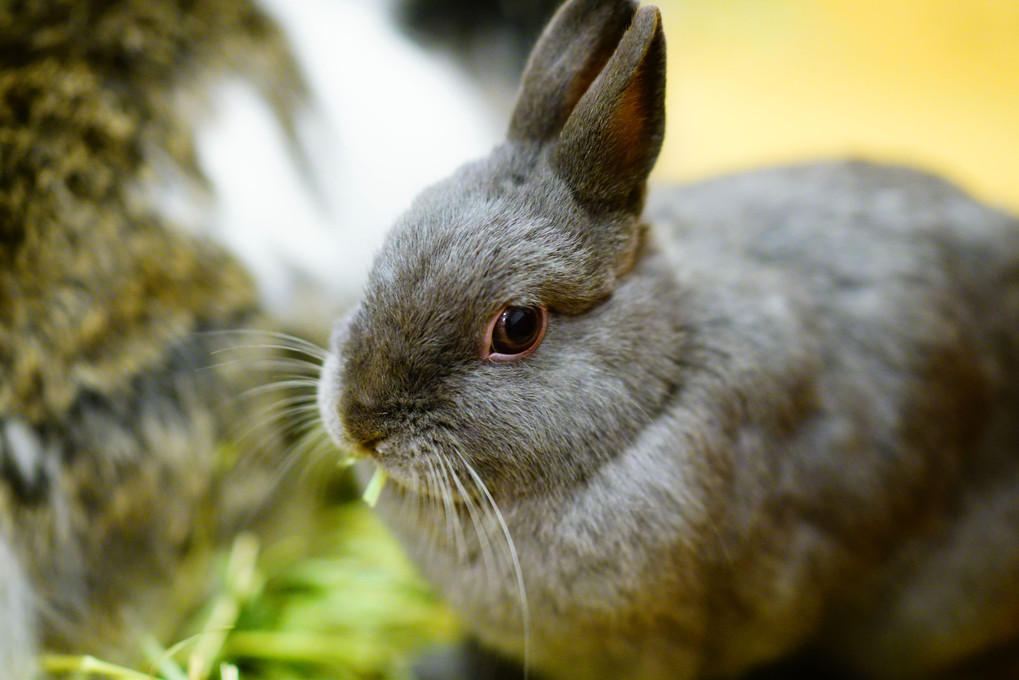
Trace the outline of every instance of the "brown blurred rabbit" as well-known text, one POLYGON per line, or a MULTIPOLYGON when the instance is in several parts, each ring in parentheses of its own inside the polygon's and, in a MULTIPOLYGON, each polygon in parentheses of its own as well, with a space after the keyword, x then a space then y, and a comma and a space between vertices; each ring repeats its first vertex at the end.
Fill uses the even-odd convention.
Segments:
POLYGON ((559 11, 531 54, 505 143, 424 192, 393 229, 375 262, 360 306, 337 324, 318 393, 323 417, 335 440, 381 465, 392 478, 378 506, 423 569, 488 645, 556 679, 733 677, 800 653, 872 678, 927 678, 963 673, 990 659, 999 677, 1016 677, 1019 647, 1019 220, 977 203, 941 179, 914 171, 859 162, 825 163, 758 171, 652 193, 645 204, 646 180, 660 149, 664 127, 664 40, 657 10, 626 0, 571 0, 559 11))
POLYGON ((240 351, 213 358, 214 348, 245 343, 216 331, 265 326, 250 277, 230 255, 204 237, 182 232, 160 208, 160 190, 182 186, 198 201, 203 190, 193 148, 194 122, 201 114, 207 84, 229 73, 246 78, 258 87, 287 126, 301 96, 300 81, 280 33, 248 0, 64 0, 51 2, 9 2, 0 7, 0 677, 25 678, 33 671, 36 645, 123 660, 139 647, 131 634, 169 632, 204 581, 186 571, 259 512, 279 475, 280 434, 268 428, 252 441, 236 441, 260 406, 240 396, 258 380, 258 354, 240 351))

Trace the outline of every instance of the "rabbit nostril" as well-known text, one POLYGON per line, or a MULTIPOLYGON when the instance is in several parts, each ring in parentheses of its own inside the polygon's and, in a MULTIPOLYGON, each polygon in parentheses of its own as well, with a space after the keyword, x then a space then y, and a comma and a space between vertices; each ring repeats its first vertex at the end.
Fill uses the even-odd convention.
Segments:
POLYGON ((379 446, 385 441, 387 434, 379 428, 362 421, 355 421, 343 420, 342 425, 346 441, 367 453, 374 454, 380 453, 379 446))
POLYGON ((375 428, 355 427, 346 427, 346 432, 348 440, 358 448, 365 452, 374 455, 382 452, 380 449, 387 437, 386 433, 375 428))
POLYGON ((349 440, 357 446, 375 454, 378 444, 387 437, 387 429, 382 417, 374 404, 362 399, 349 397, 341 401, 338 411, 339 418, 349 440))
POLYGON ((380 443, 384 441, 385 437, 380 436, 369 439, 360 442, 360 446, 366 449, 375 453, 380 453, 378 446, 380 443))

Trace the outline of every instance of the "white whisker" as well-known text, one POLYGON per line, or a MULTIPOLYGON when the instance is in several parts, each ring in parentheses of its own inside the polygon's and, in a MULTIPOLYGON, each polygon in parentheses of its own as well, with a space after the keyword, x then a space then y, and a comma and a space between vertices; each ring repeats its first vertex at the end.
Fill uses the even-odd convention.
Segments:
POLYGON ((438 460, 443 480, 442 489, 442 502, 445 522, 446 543, 453 546, 456 542, 455 529, 455 523, 459 523, 459 518, 454 504, 453 491, 448 480, 450 475, 447 462, 440 456, 438 460))
POLYGON ((249 388, 241 392, 240 396, 244 398, 266 393, 270 393, 276 390, 283 390, 303 388, 317 389, 318 381, 309 377, 293 377, 291 378, 263 384, 249 388))
POLYGON ((256 370, 268 373, 275 370, 290 370, 295 371, 294 377, 317 377, 321 371, 321 366, 311 362, 292 358, 282 357, 263 358, 241 357, 220 362, 210 363, 196 370, 201 371, 207 371, 219 369, 230 369, 239 365, 248 370, 256 370))
POLYGON ((321 354, 310 353, 302 349, 278 344, 237 344, 214 349, 209 352, 214 355, 245 350, 258 350, 262 351, 275 350, 300 355, 288 357, 293 360, 321 364, 327 356, 324 352, 321 354), (313 362, 301 357, 309 357, 317 361, 313 362))
POLYGON ((478 539, 478 543, 485 566, 486 579, 491 583, 498 577, 497 566, 494 561, 491 543, 485 523, 485 513, 481 512, 467 492, 455 471, 450 470, 450 474, 463 499, 478 539))
POLYGON ((301 426, 303 430, 291 447, 286 455, 294 455, 306 459, 312 459, 324 445, 331 443, 326 432, 318 419, 314 419, 307 422, 301 426))
POLYGON ((528 676, 530 641, 530 621, 529 610, 521 565, 514 541, 502 513, 488 489, 478 474, 459 450, 454 449, 456 454, 479 490, 487 500, 497 520, 506 541, 516 579, 521 608, 521 619, 523 631, 523 656, 524 676, 525 680, 528 676))
MULTIPOLYGON (((282 332, 253 329, 232 329, 230 330, 202 331, 200 335, 225 336, 260 336, 270 338, 277 341, 276 347, 305 354, 317 358, 324 359, 328 352, 318 345, 303 338, 282 332)), ((275 345, 254 345, 254 347, 270 347, 275 345)))
POLYGON ((265 431, 268 435, 273 433, 269 428, 295 416, 302 416, 293 422, 288 422, 286 428, 293 432, 297 430, 300 426, 318 419, 317 408, 312 404, 306 404, 285 409, 279 409, 279 404, 274 404, 260 410, 260 413, 253 415, 254 421, 248 428, 237 432, 234 436, 239 441, 256 441, 255 434, 265 431))
POLYGON ((313 394, 295 394, 290 396, 277 399, 265 405, 264 410, 272 412, 283 410, 287 412, 292 412, 291 406, 303 410, 301 407, 318 408, 313 394))
MULTIPOLYGON (((426 457, 423 462, 426 468, 424 473, 425 487, 425 491, 421 496, 430 498, 433 494, 438 493, 439 483, 437 474, 433 462, 426 457)), ((437 527, 436 513, 428 512, 423 518, 422 534, 427 542, 430 546, 434 544, 437 527)))
POLYGON ((436 486, 430 510, 435 522, 435 532, 431 543, 437 552, 442 544, 449 544, 452 536, 451 531, 452 518, 450 514, 451 501, 447 478, 441 459, 437 459, 429 464, 434 469, 436 486))
MULTIPOLYGON (((467 555, 466 536, 456 502, 452 494, 458 492, 458 490, 447 484, 447 488, 450 492, 450 505, 449 510, 452 521, 453 533, 453 541, 457 556, 460 561, 464 561, 467 555)), ((448 461, 443 461, 444 469, 444 473, 448 479, 453 477, 448 461)))

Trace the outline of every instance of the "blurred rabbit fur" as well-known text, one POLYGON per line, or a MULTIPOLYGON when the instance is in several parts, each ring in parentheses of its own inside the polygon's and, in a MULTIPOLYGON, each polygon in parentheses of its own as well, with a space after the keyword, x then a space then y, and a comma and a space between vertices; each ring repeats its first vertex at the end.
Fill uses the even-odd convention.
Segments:
POLYGON ((424 192, 394 227, 373 266, 361 305, 336 325, 319 390, 320 409, 333 438, 382 466, 391 477, 378 506, 419 564, 487 644, 553 678, 714 678, 735 676, 796 653, 825 658, 866 678, 921 678, 955 672, 997 653, 999 662, 1019 646, 1019 224, 935 177, 905 169, 852 161, 768 169, 655 192, 645 204, 645 184, 662 142, 665 51, 659 12, 625 0, 572 0, 557 13, 529 58, 505 143, 424 192))
POLYGON ((215 346, 244 343, 206 331, 263 326, 252 281, 232 257, 205 238, 176 229, 159 202, 170 184, 198 197, 204 191, 194 155, 193 130, 209 82, 230 73, 251 79, 286 121, 301 98, 299 81, 281 36, 267 18, 246 0, 218 0, 196 3, 179 0, 62 0, 4 3, 0 11, 0 597, 0 677, 25 678, 33 674, 35 645, 122 660, 141 648, 132 635, 170 632, 186 611, 186 590, 203 590, 206 581, 187 577, 186 567, 234 534, 240 521, 256 514, 279 474, 279 434, 264 430, 261 448, 240 449, 235 439, 258 408, 240 396, 253 382, 251 352, 210 357, 215 346))

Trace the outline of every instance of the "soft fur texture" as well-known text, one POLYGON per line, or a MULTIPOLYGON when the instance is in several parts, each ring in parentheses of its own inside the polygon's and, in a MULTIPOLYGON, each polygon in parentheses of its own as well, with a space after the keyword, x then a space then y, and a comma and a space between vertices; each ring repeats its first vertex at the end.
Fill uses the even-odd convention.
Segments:
MULTIPOLYGON (((765 170, 656 193, 644 211, 644 184, 659 149, 663 127, 664 45, 657 11, 622 0, 572 0, 558 12, 531 55, 507 142, 424 193, 394 228, 374 266, 361 306, 337 325, 319 389, 322 414, 334 438, 383 466, 393 478, 378 507, 421 566, 486 643, 554 678, 714 678, 741 674, 784 657, 807 653, 871 678, 920 678, 960 672, 965 665, 1015 645, 1019 634, 1019 538, 1019 221, 979 204, 938 178, 903 169, 849 161, 765 170), (519 361, 483 362, 480 343, 487 321, 507 303, 546 306, 551 312, 545 337, 534 353, 519 361)), ((1015 656, 998 654, 998 673, 1014 670, 1015 656)))
POLYGON ((254 440, 236 441, 264 406, 241 396, 259 380, 259 352, 245 350, 213 356, 215 348, 253 342, 210 332, 263 325, 252 282, 240 264, 206 238, 182 231, 167 215, 162 200, 173 189, 199 204, 204 187, 194 159, 194 122, 202 113, 208 84, 229 73, 250 78, 288 121, 299 100, 300 81, 280 35, 266 16, 247 1, 71 0, 50 2, 5 2, 0 9, 0 324, 0 678, 26 679, 35 665, 35 642, 52 650, 99 655, 111 661, 126 661, 141 653, 140 635, 169 636, 209 582, 206 558, 258 512, 279 477, 280 433, 269 426, 254 440))

